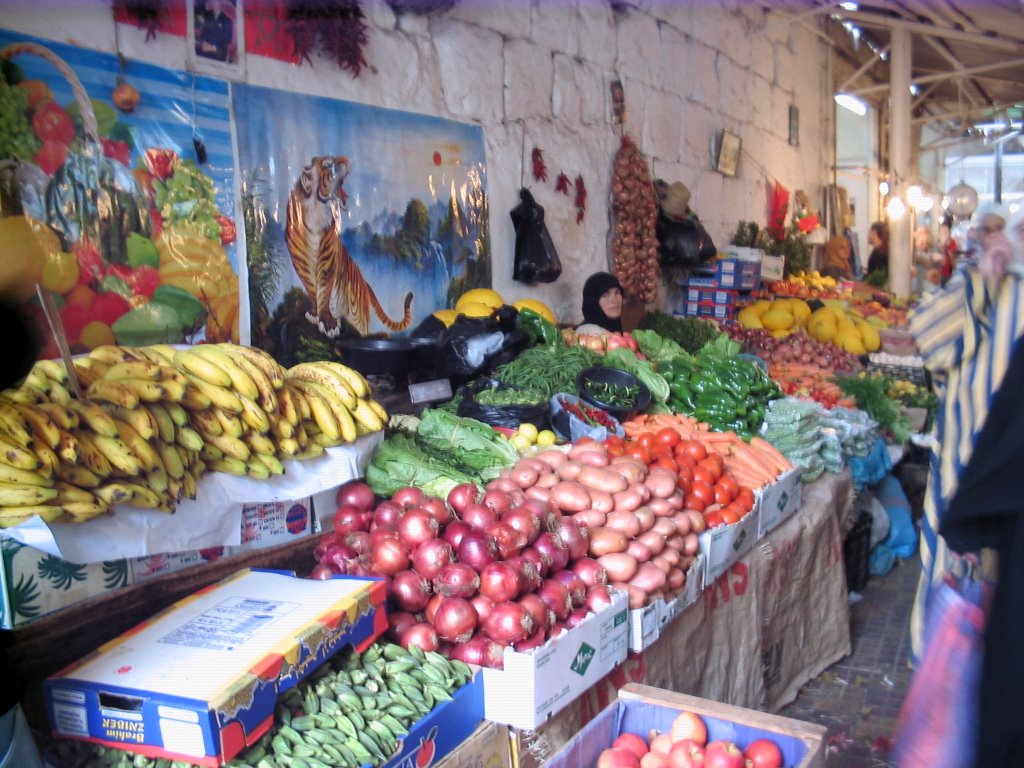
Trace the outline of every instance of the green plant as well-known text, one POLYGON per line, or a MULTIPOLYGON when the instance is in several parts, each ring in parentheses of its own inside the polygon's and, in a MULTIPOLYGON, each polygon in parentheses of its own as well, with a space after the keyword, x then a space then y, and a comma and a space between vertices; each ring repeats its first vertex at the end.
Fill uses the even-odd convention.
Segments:
POLYGON ((758 247, 758 243, 760 231, 759 227, 756 222, 740 220, 737 224, 736 228, 730 239, 730 244, 739 247, 758 247))
POLYGON ((784 257, 785 261, 784 274, 789 275, 808 271, 810 267, 810 250, 806 243, 803 234, 796 224, 792 224, 785 230, 783 239, 777 239, 771 236, 767 230, 762 230, 758 237, 758 244, 767 254, 784 257))

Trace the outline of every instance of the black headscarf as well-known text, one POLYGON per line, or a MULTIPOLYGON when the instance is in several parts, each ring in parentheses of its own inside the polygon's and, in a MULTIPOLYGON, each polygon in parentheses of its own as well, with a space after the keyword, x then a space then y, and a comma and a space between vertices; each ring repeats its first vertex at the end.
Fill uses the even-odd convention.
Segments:
POLYGON ((593 324, 601 327, 610 332, 622 332, 621 318, 611 318, 604 313, 599 304, 599 300, 604 293, 613 288, 618 288, 621 292, 621 284, 615 276, 606 272, 597 272, 588 278, 583 288, 583 297, 582 308, 584 324, 593 324))

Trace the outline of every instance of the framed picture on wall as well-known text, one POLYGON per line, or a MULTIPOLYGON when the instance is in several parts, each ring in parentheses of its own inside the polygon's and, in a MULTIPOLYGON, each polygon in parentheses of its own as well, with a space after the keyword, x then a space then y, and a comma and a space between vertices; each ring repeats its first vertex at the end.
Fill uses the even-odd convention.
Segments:
POLYGON ((719 144, 719 148, 716 165, 716 170, 724 175, 731 176, 735 176, 737 171, 739 157, 741 146, 741 141, 739 137, 727 130, 723 130, 719 144))
POLYGON ((189 66, 192 71, 237 79, 244 76, 244 29, 242 7, 242 0, 188 0, 188 21, 187 25, 189 66))

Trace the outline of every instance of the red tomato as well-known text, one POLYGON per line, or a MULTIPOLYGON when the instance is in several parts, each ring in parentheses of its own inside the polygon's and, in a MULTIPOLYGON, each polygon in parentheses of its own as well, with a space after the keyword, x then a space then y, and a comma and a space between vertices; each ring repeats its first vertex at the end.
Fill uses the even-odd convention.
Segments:
POLYGON ((693 477, 695 482, 698 481, 705 483, 709 486, 713 486, 716 481, 716 479, 706 467, 699 464, 699 465, 692 470, 693 477))
POLYGON ((636 443, 648 451, 651 451, 655 444, 655 434, 650 432, 646 432, 639 435, 636 439, 636 443))
POLYGON ((681 438, 677 430, 670 427, 664 427, 655 434, 655 438, 657 442, 670 448, 673 448, 680 442, 681 438))
POLYGON ((716 483, 713 487, 714 497, 714 502, 722 504, 728 504, 732 501, 733 497, 728 488, 716 483))
POLYGON ((616 435, 611 435, 601 442, 608 456, 612 458, 624 455, 625 451, 625 444, 622 438, 616 435))
POLYGON ((738 486, 733 478, 729 474, 724 474, 715 483, 716 487, 721 487, 728 492, 731 500, 735 498, 739 492, 738 486))
POLYGON ((664 456, 658 456, 654 462, 654 466, 660 466, 674 473, 677 473, 679 468, 677 463, 670 457, 664 456))
POLYGON ((646 465, 650 463, 650 455, 649 451, 639 444, 634 444, 629 446, 625 452, 625 455, 631 456, 646 465))
POLYGON ((707 457, 707 452, 703 444, 697 440, 688 440, 679 444, 685 445, 685 452, 697 461, 699 461, 707 457))
POLYGON ((732 524, 739 521, 740 517, 731 505, 721 509, 718 513, 725 524, 732 524))
POLYGON ((677 475, 680 481, 685 480, 688 484, 694 479, 693 472, 693 467, 687 465, 677 459, 678 468, 677 475))
MULTIPOLYGON (((704 503, 702 508, 714 502, 714 493, 710 484, 695 478, 691 486, 690 494, 702 499, 704 503)), ((684 501, 684 506, 687 506, 684 501)))
POLYGON ((703 497, 695 495, 692 490, 684 494, 684 508, 703 511, 707 505, 706 501, 703 497))
POLYGON ((711 512, 705 512, 704 515, 706 526, 709 528, 714 528, 723 525, 724 521, 719 511, 713 511, 711 512))
POLYGON ((706 469, 716 482, 722 476, 722 465, 710 458, 710 456, 698 462, 698 468, 702 468, 706 469))
POLYGON ((37 137, 44 143, 50 141, 62 144, 66 147, 75 139, 75 128, 72 120, 66 111, 54 101, 48 100, 37 105, 33 114, 32 127, 37 137))
POLYGON ((744 504, 744 505, 748 511, 753 508, 755 499, 753 493, 750 488, 745 487, 741 487, 736 495, 735 500, 744 504))

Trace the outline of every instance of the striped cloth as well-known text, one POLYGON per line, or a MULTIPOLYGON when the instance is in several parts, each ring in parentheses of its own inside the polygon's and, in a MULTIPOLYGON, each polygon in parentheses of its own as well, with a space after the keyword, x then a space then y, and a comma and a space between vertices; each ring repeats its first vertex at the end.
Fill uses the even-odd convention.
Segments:
MULTIPOLYGON (((923 654, 926 611, 930 593, 943 579, 952 556, 938 532, 944 510, 955 493, 959 478, 971 455, 975 439, 982 428, 995 393, 1005 375, 1016 339, 1024 334, 1024 271, 1013 264, 1003 280, 987 283, 974 268, 957 272, 943 290, 925 297, 910 318, 910 327, 942 404, 936 418, 920 538, 922 572, 911 616, 911 655, 915 665, 923 654)), ((982 557, 983 571, 988 577, 994 574, 994 553, 985 552, 982 557)))

